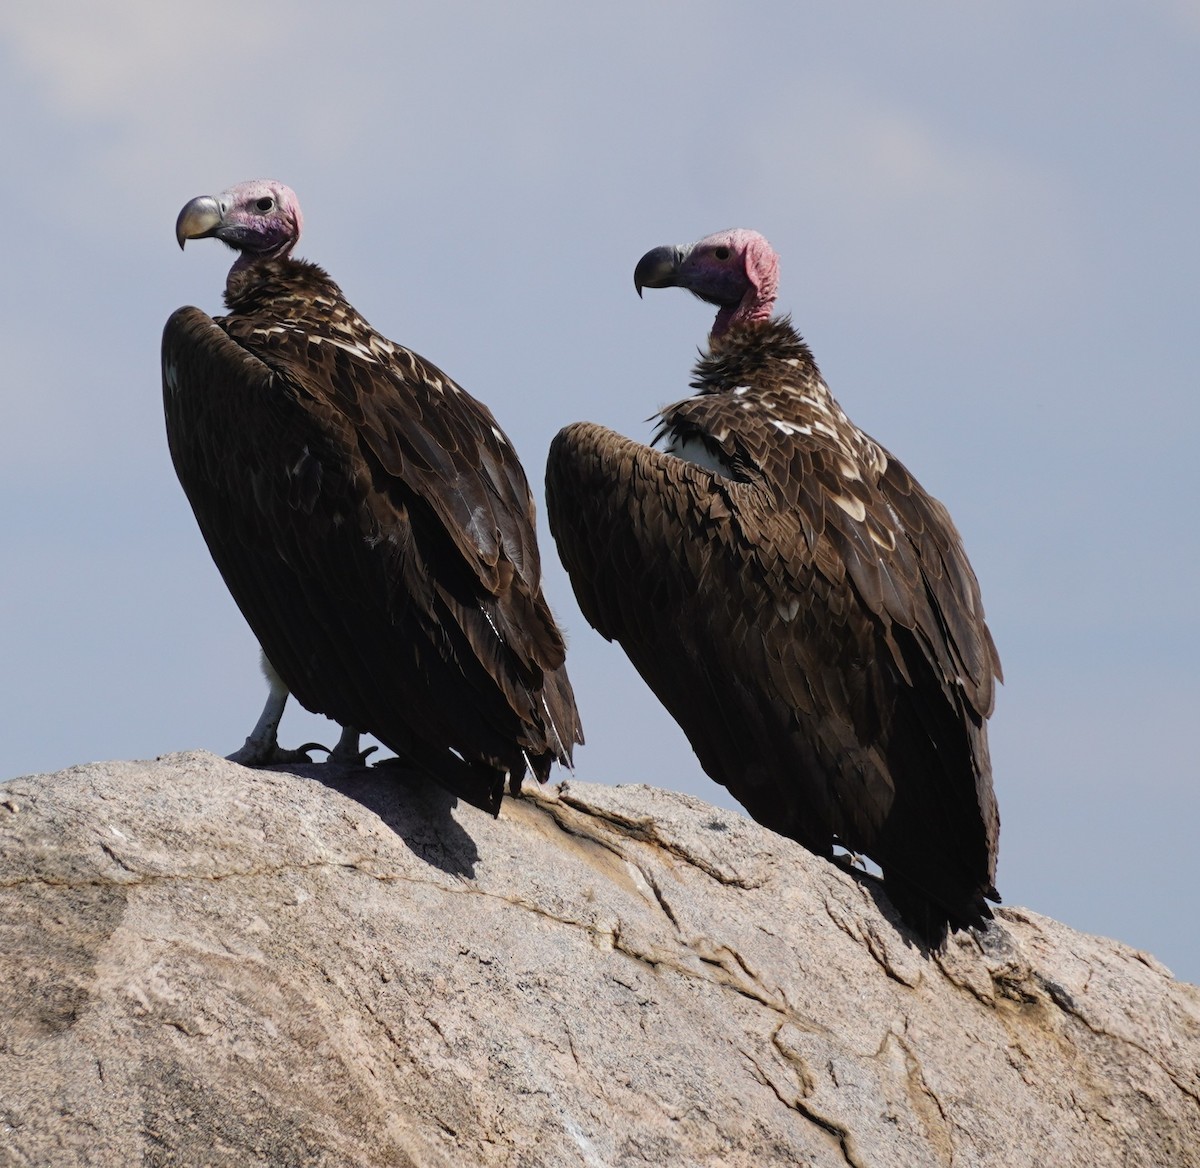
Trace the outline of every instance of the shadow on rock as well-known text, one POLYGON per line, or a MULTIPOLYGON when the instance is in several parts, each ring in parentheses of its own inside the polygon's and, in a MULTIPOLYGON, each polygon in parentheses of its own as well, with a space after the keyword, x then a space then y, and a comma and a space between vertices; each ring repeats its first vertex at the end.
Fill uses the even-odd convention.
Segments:
POLYGON ((473 879, 479 854, 475 841, 452 814, 458 799, 424 775, 408 768, 395 759, 387 759, 374 766, 353 767, 330 763, 270 768, 311 778, 359 803, 377 815, 407 846, 418 858, 450 875, 473 879))
POLYGON ((851 877, 869 896, 877 909, 893 926, 905 946, 918 952, 927 957, 932 957, 939 950, 926 942, 903 921, 886 893, 882 877, 862 867, 862 859, 846 854, 836 854, 828 859, 832 864, 851 877))

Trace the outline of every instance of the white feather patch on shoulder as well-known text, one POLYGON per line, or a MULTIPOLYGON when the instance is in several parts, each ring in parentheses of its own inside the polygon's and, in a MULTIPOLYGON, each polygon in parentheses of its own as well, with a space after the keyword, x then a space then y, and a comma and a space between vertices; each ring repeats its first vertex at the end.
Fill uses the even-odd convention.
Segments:
POLYGON ((330 336, 313 335, 309 339, 312 343, 323 344, 330 344, 364 360, 373 363, 378 363, 378 359, 373 351, 358 340, 348 341, 330 336))
POLYGON ((725 477, 734 477, 732 467, 719 456, 713 453, 701 439, 690 436, 681 438, 671 431, 665 435, 666 443, 663 448, 664 452, 702 467, 725 477))

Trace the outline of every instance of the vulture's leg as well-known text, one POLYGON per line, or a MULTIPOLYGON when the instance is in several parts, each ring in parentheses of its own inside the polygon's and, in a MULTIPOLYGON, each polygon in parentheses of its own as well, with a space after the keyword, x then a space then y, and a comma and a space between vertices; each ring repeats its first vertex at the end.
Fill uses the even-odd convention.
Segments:
POLYGON ((360 749, 360 732, 350 726, 344 726, 337 744, 329 754, 327 761, 349 766, 364 766, 369 755, 378 749, 375 745, 364 750, 360 749))
POLYGON ((329 749, 317 743, 309 743, 297 749, 284 749, 279 746, 277 738, 278 727, 290 692, 264 653, 261 653, 261 666, 269 687, 269 693, 260 718, 241 749, 228 756, 229 760, 248 766, 261 766, 284 763, 313 762, 307 751, 329 749))

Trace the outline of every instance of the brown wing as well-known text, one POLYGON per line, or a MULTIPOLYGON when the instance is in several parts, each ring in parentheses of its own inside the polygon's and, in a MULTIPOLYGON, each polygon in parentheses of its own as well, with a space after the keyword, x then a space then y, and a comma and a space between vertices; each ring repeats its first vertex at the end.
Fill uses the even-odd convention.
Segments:
POLYGON ((745 482, 759 484, 770 494, 778 511, 794 511, 809 551, 831 579, 847 573, 862 604, 885 623, 895 623, 917 634, 943 679, 947 701, 965 701, 979 718, 988 718, 994 707, 994 681, 1002 677, 998 654, 985 622, 978 581, 967 559, 960 536, 945 506, 924 491, 899 460, 855 428, 830 399, 819 411, 808 408, 790 392, 768 397, 769 410, 745 409, 727 394, 709 394, 685 399, 663 411, 663 428, 702 439, 745 482), (833 424, 823 431, 819 428, 822 413, 833 424))
POLYGON ((221 322, 231 337, 298 388, 306 408, 321 425, 336 429, 348 423, 354 429, 355 458, 371 476, 366 489, 421 499, 486 592, 513 607, 511 641, 540 668, 556 668, 566 657, 562 637, 540 594, 540 561, 533 522, 534 504, 520 461, 489 410, 442 372, 416 354, 379 336, 342 302, 329 313, 317 316, 307 311, 295 327, 261 327, 254 316, 226 318, 221 322))
MULTIPOLYGON (((519 462, 486 410, 462 391, 453 392, 453 407, 439 409, 421 400, 438 374, 407 351, 383 341, 378 352, 344 347, 303 328, 226 317, 232 336, 198 309, 181 309, 168 321, 163 342, 164 399, 173 460, 212 554, 236 601, 286 684, 304 705, 377 736, 393 749, 425 761, 453 749, 468 761, 520 774, 527 755, 540 777, 580 739, 578 718, 563 664, 563 642, 541 594, 531 498, 519 462)), ((489 777, 486 805, 499 798, 489 777)))
POLYGON ((778 441, 704 397, 695 400, 694 430, 722 453, 738 478, 725 477, 589 424, 568 427, 552 444, 547 475, 549 521, 583 611, 604 637, 617 640, 688 736, 706 773, 732 790, 755 818, 826 855, 835 841, 878 860, 900 913, 935 945, 947 925, 975 924, 988 912, 982 898, 992 892, 997 818, 982 722, 990 703, 994 652, 978 611, 977 590, 966 590, 968 612, 954 593, 953 572, 967 569, 952 529, 936 525, 937 508, 899 467, 886 485, 846 478, 829 449, 776 432, 778 441), (981 679, 963 686, 954 671, 960 658, 970 659, 981 679))

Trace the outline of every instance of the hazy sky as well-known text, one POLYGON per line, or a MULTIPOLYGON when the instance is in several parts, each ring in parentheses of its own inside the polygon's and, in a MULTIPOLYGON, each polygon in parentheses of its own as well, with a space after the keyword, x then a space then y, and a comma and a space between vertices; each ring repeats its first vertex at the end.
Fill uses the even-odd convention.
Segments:
MULTIPOLYGON (((1196 373, 1200 189, 1200 2, 749 3, 288 4, 210 0, 201 11, 149 0, 0 7, 4 254, 0 536, 7 559, 0 616, 6 690, 0 710, 0 779, 92 760, 240 746, 264 698, 255 644, 211 563, 170 465, 163 433, 158 345, 165 317, 184 302, 216 311, 231 255, 214 242, 176 248, 172 223, 185 200, 255 176, 276 177, 298 190, 307 226, 298 253, 323 264, 373 325, 434 361, 491 406, 522 454, 540 499, 545 450, 560 425, 587 418, 642 437, 656 408, 682 395, 713 310, 677 291, 634 296, 632 267, 646 249, 736 225, 761 229, 782 256, 780 308, 794 314, 841 405, 948 505, 966 539, 1007 674, 990 735, 1003 824, 998 884, 1006 900, 1149 950, 1187 980, 1200 981, 1200 927, 1191 889, 1200 821, 1200 766, 1188 728, 1200 721, 1196 373)), ((587 732, 578 779, 661 784, 730 805, 622 655, 583 622, 543 525, 548 593, 571 637, 570 667, 587 732)), ((285 742, 332 737, 330 724, 295 711, 284 721, 285 742)))

